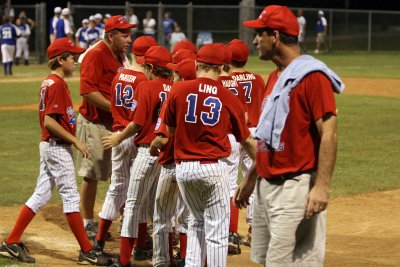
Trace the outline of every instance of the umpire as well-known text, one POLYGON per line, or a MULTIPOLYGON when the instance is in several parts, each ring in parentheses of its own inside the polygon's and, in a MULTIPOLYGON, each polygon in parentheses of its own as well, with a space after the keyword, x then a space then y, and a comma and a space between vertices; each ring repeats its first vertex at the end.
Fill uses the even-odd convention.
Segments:
POLYGON ((105 26, 105 35, 104 39, 90 49, 84 57, 82 63, 80 71, 80 93, 84 99, 79 109, 80 113, 77 120, 77 137, 88 145, 92 155, 85 159, 80 152, 78 154, 77 165, 78 175, 84 177, 81 187, 81 209, 84 220, 85 229, 87 234, 90 239, 94 239, 98 229, 98 225, 94 217, 94 208, 98 181, 105 181, 111 176, 111 150, 105 150, 101 144, 101 137, 108 135, 111 130, 112 118, 110 111, 111 87, 112 80, 116 74, 124 68, 125 53, 129 48, 131 43, 130 30, 136 24, 130 24, 123 16, 113 16, 107 22, 105 26))

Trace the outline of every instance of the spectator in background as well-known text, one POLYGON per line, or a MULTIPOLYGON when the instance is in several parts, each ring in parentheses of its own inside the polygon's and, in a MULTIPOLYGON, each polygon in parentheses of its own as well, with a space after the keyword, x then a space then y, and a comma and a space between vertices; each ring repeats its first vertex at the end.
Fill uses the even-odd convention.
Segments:
POLYGON ((100 33, 100 36, 103 40, 104 36, 105 26, 102 22, 103 17, 102 14, 98 13, 97 12, 94 16, 95 22, 95 27, 99 29, 100 33))
POLYGON ((27 16, 25 11, 23 10, 21 11, 20 12, 18 16, 18 18, 25 17, 26 23, 30 26, 30 30, 32 31, 36 24, 35 21, 27 16))
POLYGON ((55 7, 54 10, 54 16, 50 19, 49 28, 49 35, 50 43, 52 43, 55 39, 55 31, 56 25, 60 17, 62 11, 61 7, 55 7))
MULTIPOLYGON (((129 23, 137 25, 136 27, 132 28, 131 29, 131 35, 132 43, 136 38, 136 34, 139 27, 139 22, 138 18, 134 13, 134 9, 130 7, 127 10, 126 17, 129 23)), ((131 52, 131 49, 127 51, 131 52)))
POLYGON ((55 37, 56 39, 66 37, 71 38, 72 36, 72 30, 69 19, 70 14, 70 10, 68 8, 64 8, 61 13, 62 17, 57 22, 55 29, 55 37))
POLYGON ((85 38, 86 34, 86 32, 88 29, 89 20, 87 19, 83 19, 82 22, 82 27, 79 28, 75 34, 75 41, 78 46, 82 48, 86 48, 88 47, 88 43, 87 43, 85 38))
POLYGON ((14 59, 15 48, 16 42, 16 38, 20 35, 20 31, 15 25, 10 22, 10 18, 6 16, 3 20, 3 25, 0 26, 1 49, 2 55, 2 59, 4 70, 4 76, 10 75, 14 74, 12 72, 12 66, 14 59))
POLYGON ((16 19, 16 25, 20 31, 20 37, 17 39, 16 44, 16 53, 15 64, 19 66, 19 60, 23 51, 24 54, 24 63, 25 65, 29 65, 29 45, 28 40, 31 33, 30 25, 27 22, 27 18, 24 16, 22 16, 16 19))
POLYGON ((163 36, 162 45, 168 49, 170 48, 170 38, 173 31, 174 33, 174 29, 177 24, 171 17, 171 12, 168 11, 164 13, 164 18, 162 24, 163 36))
POLYGON ((324 12, 321 10, 318 11, 318 16, 319 18, 317 22, 317 31, 316 46, 315 53, 317 54, 321 52, 320 47, 321 49, 321 44, 323 44, 326 51, 328 50, 327 41, 327 21, 325 17, 324 16, 324 12))
POLYGON ((173 49, 175 45, 176 44, 181 41, 186 40, 186 37, 184 33, 180 31, 182 30, 181 29, 179 25, 175 25, 175 29, 174 32, 171 33, 169 42, 170 44, 170 50, 172 54, 173 50, 173 49))
POLYGON ((95 20, 94 16, 90 16, 89 19, 89 26, 85 33, 85 38, 86 42, 89 46, 89 47, 91 46, 99 40, 101 39, 102 29, 96 27, 96 18, 95 20))
POLYGON ((299 23, 299 27, 298 44, 299 47, 301 52, 307 52, 304 41, 305 40, 306 26, 306 20, 304 16, 303 15, 303 10, 301 9, 299 9, 297 13, 297 19, 299 23))
POLYGON ((144 35, 153 36, 151 37, 155 38, 156 26, 156 21, 153 17, 152 19, 152 11, 150 10, 148 10, 144 19, 143 20, 143 31, 144 35))

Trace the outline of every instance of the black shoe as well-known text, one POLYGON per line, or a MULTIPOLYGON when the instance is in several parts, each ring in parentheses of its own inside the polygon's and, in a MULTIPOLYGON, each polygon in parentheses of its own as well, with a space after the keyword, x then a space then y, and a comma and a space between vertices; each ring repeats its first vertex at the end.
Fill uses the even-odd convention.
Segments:
POLYGON ((177 267, 184 267, 185 265, 185 258, 182 258, 180 252, 178 252, 174 257, 174 266, 177 267))
POLYGON ((132 266, 131 263, 130 263, 126 265, 123 265, 119 262, 121 261, 116 261, 118 262, 115 262, 108 266, 111 267, 130 267, 132 266))
POLYGON ((134 255, 134 260, 141 261, 147 260, 151 260, 152 258, 153 253, 152 249, 140 248, 136 249, 135 248, 134 255))
POLYGON ((105 242, 100 240, 95 240, 93 247, 93 249, 99 251, 103 252, 105 244, 105 242))
POLYGON ((8 245, 3 241, 0 248, 0 255, 7 257, 11 257, 19 261, 27 263, 34 263, 36 262, 35 258, 32 257, 27 254, 28 250, 26 246, 22 243, 17 243, 8 245))
MULTIPOLYGON (((89 240, 95 240, 98 231, 99 225, 98 227, 98 222, 89 222, 85 228, 86 233, 89 240)), ((108 232, 107 235, 107 241, 111 240, 112 237, 110 232, 108 232)))
POLYGON ((237 233, 232 232, 230 233, 229 234, 228 253, 228 254, 232 255, 236 255, 241 254, 240 242, 240 238, 237 233))
POLYGON ((24 65, 29 65, 29 60, 25 60, 24 63, 24 65))
POLYGON ((15 65, 19 65, 19 58, 15 58, 15 65))
POLYGON ((97 266, 107 266, 111 264, 112 264, 112 260, 113 259, 108 256, 106 256, 103 252, 93 249, 85 253, 81 251, 80 251, 78 260, 78 264, 85 265, 91 264, 97 266))

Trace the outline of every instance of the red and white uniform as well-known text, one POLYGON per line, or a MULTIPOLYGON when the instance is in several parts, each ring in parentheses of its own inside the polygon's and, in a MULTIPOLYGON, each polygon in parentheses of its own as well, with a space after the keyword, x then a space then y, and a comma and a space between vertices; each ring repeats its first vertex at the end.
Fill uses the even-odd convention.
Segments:
POLYGON ((64 80, 56 74, 50 74, 42 83, 40 91, 39 118, 41 129, 40 156, 40 170, 35 191, 26 204, 35 214, 50 201, 52 193, 52 188, 56 185, 59 191, 63 204, 63 209, 64 213, 79 212, 80 197, 77 188, 75 174, 75 169, 72 154, 71 144, 66 141, 62 140, 44 128, 44 118, 47 114, 52 117, 67 131, 75 136, 76 120, 68 87, 64 80))
POLYGON ((174 85, 167 101, 167 107, 165 117, 165 123, 170 127, 175 127, 175 141, 175 158, 177 162, 176 172, 178 185, 184 200, 190 212, 189 221, 187 254, 185 266, 203 266, 206 255, 209 266, 226 266, 227 257, 229 226, 229 181, 226 162, 219 160, 230 155, 231 150, 227 133, 231 131, 240 142, 245 141, 250 134, 245 124, 244 110, 237 98, 217 81, 206 78, 199 78, 192 81, 179 82, 174 85))
MULTIPOLYGON (((149 149, 149 145, 157 135, 154 132, 162 103, 166 100, 172 85, 171 81, 165 79, 157 78, 158 79, 143 82, 139 84, 137 91, 135 91, 134 98, 137 102, 137 106, 132 115, 132 119, 135 124, 143 126, 143 128, 136 136, 134 141, 138 148, 138 152, 131 169, 131 173, 127 197, 125 204, 124 214, 124 218, 122 226, 121 236, 125 237, 136 238, 138 233, 139 217, 141 209, 153 187, 157 185, 157 181, 160 171, 160 167, 157 162, 157 157, 150 156, 149 149)), ((148 203, 151 205, 154 203, 148 203)))
MULTIPOLYGON (((134 136, 125 140, 117 146, 112 148, 112 157, 111 155, 112 167, 111 182, 99 216, 103 219, 110 220, 116 220, 119 211, 125 202, 128 189, 130 174, 130 168, 137 154, 137 148, 134 142, 134 136)), ((117 74, 114 79, 111 86, 111 112, 113 119, 113 132, 122 132, 128 124, 130 116, 136 106, 136 101, 133 99, 135 90, 141 82, 148 80, 144 74, 144 73, 128 69, 125 69, 117 74)))
MULTIPOLYGON (((246 71, 240 73, 235 71, 229 75, 236 81, 241 84, 244 90, 246 100, 247 108, 248 119, 247 124, 252 135, 254 136, 256 127, 257 126, 262 109, 261 108, 263 101, 265 93, 265 85, 264 81, 260 75, 246 71)), ((245 178, 249 170, 253 163, 253 161, 243 148, 241 146, 240 153, 240 157, 239 162, 242 166, 242 174, 245 178)), ((253 193, 249 200, 250 205, 247 206, 246 213, 246 219, 247 223, 251 225, 252 221, 253 205, 254 199, 254 195, 253 193)))

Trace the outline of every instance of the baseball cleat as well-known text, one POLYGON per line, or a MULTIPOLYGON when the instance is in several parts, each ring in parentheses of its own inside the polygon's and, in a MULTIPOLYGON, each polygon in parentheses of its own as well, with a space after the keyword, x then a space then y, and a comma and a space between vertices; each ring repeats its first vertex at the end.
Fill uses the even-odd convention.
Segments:
MULTIPOLYGON (((95 240, 98 231, 99 225, 98 227, 98 222, 89 222, 85 228, 86 233, 89 240, 95 240)), ((109 233, 108 231, 106 240, 109 241, 112 237, 110 231, 109 233)))
POLYGON ((174 257, 174 265, 172 266, 179 267, 184 267, 185 265, 185 258, 182 258, 179 251, 178 252, 174 257))
POLYGON ((245 237, 242 238, 240 242, 242 246, 243 245, 246 246, 251 247, 251 241, 252 237, 251 233, 248 232, 245 237))
POLYGON ((80 251, 78 260, 78 264, 83 265, 88 265, 103 266, 107 266, 111 264, 112 264, 112 259, 101 251, 100 251, 93 249, 85 253, 81 251, 80 251))
POLYGON ((134 257, 134 260, 138 261, 151 260, 152 258, 153 253, 152 249, 142 248, 137 248, 139 249, 135 249, 133 257, 134 257))
POLYGON ((94 250, 103 252, 105 244, 105 242, 100 240, 95 240, 93 247, 94 250))
POLYGON ((17 243, 8 245, 3 241, 0 248, 0 255, 7 257, 10 257, 22 262, 29 263, 34 263, 36 262, 35 258, 32 257, 27 254, 28 250, 26 246, 22 243, 17 243))
POLYGON ((119 262, 121 261, 116 261, 118 262, 115 262, 108 266, 111 267, 130 267, 132 266, 131 263, 130 263, 126 265, 123 265, 119 262))
POLYGON ((240 241, 240 239, 237 233, 232 232, 230 233, 229 234, 228 253, 228 254, 232 255, 236 255, 241 254, 240 241))

